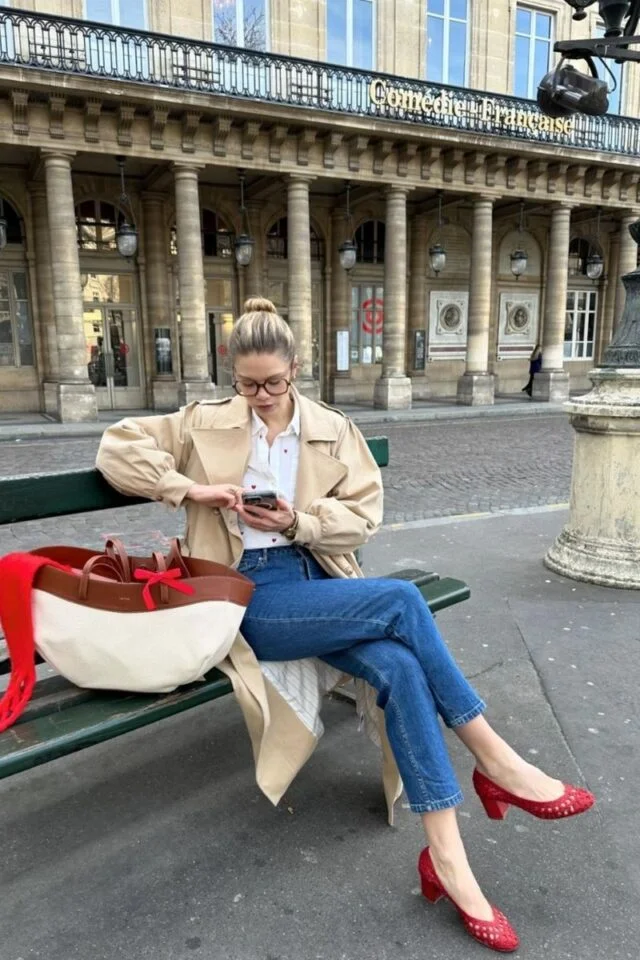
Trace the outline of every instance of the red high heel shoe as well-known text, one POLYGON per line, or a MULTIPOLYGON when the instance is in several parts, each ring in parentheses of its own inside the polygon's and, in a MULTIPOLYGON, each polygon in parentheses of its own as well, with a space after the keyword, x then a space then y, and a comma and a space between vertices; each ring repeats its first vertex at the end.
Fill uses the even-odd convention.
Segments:
POLYGON ((473 774, 473 784, 489 818, 502 820, 506 817, 509 805, 517 807, 540 819, 553 820, 574 816, 583 813, 595 803, 595 796, 587 790, 569 785, 564 785, 564 793, 558 799, 551 801, 536 801, 520 798, 503 789, 485 776, 476 769, 473 774))
POLYGON ((456 907, 467 933, 478 942, 498 952, 512 952, 518 949, 519 939, 515 931, 506 918, 500 911, 493 907, 493 920, 489 921, 474 918, 463 911, 452 899, 446 891, 436 873, 431 857, 429 848, 427 847, 421 852, 418 864, 422 893, 429 902, 435 903, 443 897, 447 898, 456 907))

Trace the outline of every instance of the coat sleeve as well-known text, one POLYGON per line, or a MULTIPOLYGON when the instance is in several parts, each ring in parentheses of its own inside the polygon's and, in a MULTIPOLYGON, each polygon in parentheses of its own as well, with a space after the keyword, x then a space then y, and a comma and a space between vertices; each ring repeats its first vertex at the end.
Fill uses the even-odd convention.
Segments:
POLYGON ((190 412, 190 408, 184 408, 171 415, 124 419, 107 429, 102 437, 95 465, 112 487, 126 495, 144 497, 178 508, 194 482, 178 471, 184 444, 184 430, 185 412, 190 412))
POLYGON ((313 500, 306 512, 299 512, 296 541, 308 546, 321 554, 331 555, 351 552, 368 541, 381 525, 383 512, 383 489, 380 471, 362 434, 350 420, 345 420, 346 427, 337 443, 335 455, 347 468, 344 478, 333 491, 333 496, 313 500))

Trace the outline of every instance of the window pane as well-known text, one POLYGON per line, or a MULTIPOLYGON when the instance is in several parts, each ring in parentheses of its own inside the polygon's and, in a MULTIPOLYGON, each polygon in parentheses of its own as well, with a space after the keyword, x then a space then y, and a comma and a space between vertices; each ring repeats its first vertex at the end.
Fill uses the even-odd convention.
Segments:
POLYGON ((515 65, 514 92, 516 96, 526 98, 529 94, 529 40, 522 37, 516 37, 515 52, 515 65))
POLYGON ((444 16, 445 12, 445 0, 428 0, 427 7, 429 14, 444 16))
POLYGON ((234 46, 238 45, 236 0, 213 0, 213 10, 214 42, 234 46))
POLYGON ((518 6, 516 14, 516 32, 523 34, 530 35, 531 31, 531 12, 518 6))
POLYGON ((353 47, 353 60, 352 65, 363 69, 371 69, 373 65, 373 3, 369 0, 354 0, 353 47))
POLYGON ((28 305, 26 302, 22 301, 16 305, 16 314, 18 341, 21 366, 33 366, 34 362, 32 336, 28 305))
POLYGON ((426 73, 428 81, 439 83, 444 82, 444 64, 443 60, 444 52, 444 20, 433 16, 429 16, 427 26, 427 69, 426 73))
POLYGON ((551 29, 552 19, 550 15, 544 14, 537 12, 536 15, 535 32, 537 37, 551 39, 551 29))
POLYGON ((466 21, 467 15, 467 0, 450 0, 449 14, 451 18, 462 20, 466 21))
MULTIPOLYGON (((533 78, 534 88, 536 88, 541 79, 549 71, 549 62, 550 46, 547 41, 536 40, 535 44, 534 63, 534 74, 533 78)), ((529 90, 529 96, 533 97, 535 90, 529 90)))
POLYGON ((449 40, 449 66, 448 75, 445 79, 446 83, 462 86, 465 86, 466 46, 466 24, 452 21, 449 26, 450 31, 449 40))
POLYGON ((266 0, 245 0, 244 7, 244 21, 243 25, 244 39, 244 46, 249 49, 265 51, 267 49, 266 26, 266 0))
POLYGON ((0 299, 0 366, 13 366, 15 362, 13 346, 12 328, 8 302, 0 299))
POLYGON ((111 0, 86 0, 86 13, 87 19, 103 23, 112 23, 111 0))
POLYGON ((145 29, 146 24, 145 11, 145 0, 119 0, 119 24, 133 29, 145 29))
POLYGON ((17 272, 13 274, 13 280, 14 296, 16 300, 27 300, 28 298, 26 278, 26 274, 17 272))
POLYGON ((8 309, 8 303, 4 303, 9 300, 9 274, 5 272, 0 272, 0 302, 4 309, 8 309))
POLYGON ((347 33, 346 10, 346 0, 328 0, 327 7, 327 57, 329 61, 342 64, 347 64, 347 33))

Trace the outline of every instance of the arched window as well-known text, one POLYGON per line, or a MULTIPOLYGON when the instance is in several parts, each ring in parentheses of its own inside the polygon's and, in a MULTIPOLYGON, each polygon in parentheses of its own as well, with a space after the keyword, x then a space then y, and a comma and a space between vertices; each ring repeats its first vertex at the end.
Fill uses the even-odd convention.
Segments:
MULTIPOLYGON (((288 222, 287 217, 283 217, 272 225, 267 234, 267 257, 273 259, 288 259, 288 222)), ((324 245, 322 240, 311 225, 310 230, 311 261, 321 261, 324 256, 324 245)))
MULTIPOLYGON (((34 355, 27 273, 26 266, 9 266, 0 256, 0 367, 34 366, 34 355)), ((21 245, 23 241, 20 217, 12 205, 1 197, 2 203, 2 214, 7 223, 7 244, 21 245)))
MULTIPOLYGON (((205 257, 218 257, 228 259, 233 256, 233 249, 234 237, 233 233, 226 225, 220 216, 214 211, 204 207, 201 211, 201 236, 203 253, 205 257)), ((170 236, 170 251, 172 255, 177 255, 177 230, 175 224, 171 227, 170 236)))
POLYGON ((385 249, 385 239, 386 231, 384 222, 377 220, 368 220, 361 224, 356 231, 354 239, 357 250, 357 261, 362 263, 379 264, 384 263, 385 249))
POLYGON ((78 244, 81 250, 92 251, 105 251, 116 250, 116 230, 124 219, 123 214, 112 203, 91 199, 83 201, 76 206, 76 217, 78 244))
POLYGON ((12 205, 5 201, 0 194, 0 213, 6 221, 7 225, 7 243, 20 245, 23 243, 22 228, 20 217, 12 205))

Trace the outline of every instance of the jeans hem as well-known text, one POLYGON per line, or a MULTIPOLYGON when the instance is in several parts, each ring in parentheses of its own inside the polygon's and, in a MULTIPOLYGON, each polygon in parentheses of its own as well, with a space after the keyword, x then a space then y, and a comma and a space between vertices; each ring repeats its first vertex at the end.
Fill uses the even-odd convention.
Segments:
POLYGON ((466 713, 446 723, 449 728, 454 728, 468 723, 486 711, 486 703, 480 699, 476 706, 466 713))
POLYGON ((438 811, 458 806, 462 803, 464 798, 462 792, 458 792, 447 798, 440 800, 423 803, 414 803, 410 802, 410 808, 412 812, 419 814, 438 811))

